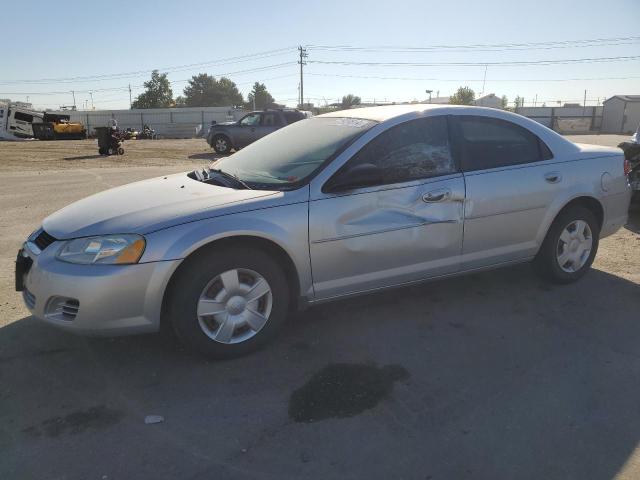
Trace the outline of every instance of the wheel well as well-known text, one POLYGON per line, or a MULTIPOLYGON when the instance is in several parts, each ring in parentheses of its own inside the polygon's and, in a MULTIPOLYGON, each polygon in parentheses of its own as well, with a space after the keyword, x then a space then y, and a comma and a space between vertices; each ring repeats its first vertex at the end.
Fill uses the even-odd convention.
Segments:
POLYGON ((277 259, 277 263, 283 268, 291 294, 290 296, 291 300, 290 311, 297 309, 300 296, 300 286, 298 274, 293 261, 283 248, 271 241, 263 238, 250 236, 234 236, 216 240, 204 245, 194 251, 186 257, 172 275, 165 289, 163 296, 162 307, 161 324, 165 323, 163 318, 169 296, 168 294, 173 286, 174 281, 182 270, 201 253, 206 250, 213 249, 219 250, 229 247, 242 247, 256 249, 263 251, 273 257, 277 259))
POLYGON ((564 206, 556 216, 556 218, 563 212, 573 207, 578 206, 586 208, 592 212, 598 221, 599 228, 601 229, 603 225, 604 215, 604 210, 601 203, 595 198, 586 196, 582 196, 572 200, 564 206))
POLYGON ((218 137, 222 137, 226 139, 230 144, 232 143, 231 138, 228 134, 221 132, 217 132, 219 133, 214 133, 212 137, 212 141, 216 139, 218 137))

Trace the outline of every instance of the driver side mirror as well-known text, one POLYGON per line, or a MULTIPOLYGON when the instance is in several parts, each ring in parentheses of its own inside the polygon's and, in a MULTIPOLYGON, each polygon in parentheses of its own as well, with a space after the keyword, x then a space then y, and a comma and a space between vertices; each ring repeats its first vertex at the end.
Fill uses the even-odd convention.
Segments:
POLYGON ((365 187, 378 185, 383 183, 383 173, 381 169, 375 165, 370 163, 362 163, 339 173, 329 181, 323 190, 328 193, 335 193, 365 187))

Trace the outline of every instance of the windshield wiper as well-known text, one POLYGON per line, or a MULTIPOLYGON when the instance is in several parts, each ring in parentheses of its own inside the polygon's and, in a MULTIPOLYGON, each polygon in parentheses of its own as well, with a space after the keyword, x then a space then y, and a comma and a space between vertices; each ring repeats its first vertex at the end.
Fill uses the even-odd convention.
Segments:
POLYGON ((208 175, 210 178, 210 172, 216 173, 224 177, 233 181, 237 184, 241 186, 245 189, 247 189, 251 190, 251 188, 247 183, 243 181, 236 175, 227 172, 220 169, 210 169, 212 168, 208 169, 208 175))

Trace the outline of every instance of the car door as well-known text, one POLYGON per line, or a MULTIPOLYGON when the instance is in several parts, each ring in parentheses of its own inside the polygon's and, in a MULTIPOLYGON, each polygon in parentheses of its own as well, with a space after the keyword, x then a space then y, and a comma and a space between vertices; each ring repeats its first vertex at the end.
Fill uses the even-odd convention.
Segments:
POLYGON ((557 192, 562 188, 562 167, 552 161, 553 154, 540 138, 524 127, 506 120, 484 116, 456 115, 453 122, 456 138, 459 142, 462 164, 466 185, 466 197, 464 215, 465 228, 462 261, 462 269, 470 269, 525 259, 534 256, 539 246, 536 239, 542 221, 557 192))
POLYGON ((345 163, 317 193, 312 190, 309 209, 310 254, 316 299, 321 299, 390 286, 458 271, 463 231, 462 208, 464 197, 464 180, 450 151, 446 116, 438 116, 411 120, 389 128, 374 138, 345 163), (355 185, 334 191, 331 186, 342 184, 360 168, 371 169, 375 167, 381 172, 380 178, 373 184, 366 186, 355 185))
POLYGON ((239 127, 235 129, 233 141, 236 148, 241 148, 255 141, 258 137, 262 115, 260 112, 254 112, 246 115, 238 122, 239 127))

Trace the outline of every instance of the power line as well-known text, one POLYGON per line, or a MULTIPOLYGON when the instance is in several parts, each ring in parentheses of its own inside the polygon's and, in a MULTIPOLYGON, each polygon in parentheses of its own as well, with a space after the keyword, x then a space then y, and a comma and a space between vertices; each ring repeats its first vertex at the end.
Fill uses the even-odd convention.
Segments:
POLYGON ((437 44, 421 46, 400 46, 388 45, 366 46, 338 45, 306 45, 310 49, 333 51, 364 51, 379 52, 383 51, 392 52, 415 52, 439 50, 484 51, 524 50, 539 49, 566 48, 576 48, 619 45, 629 45, 640 41, 640 36, 629 36, 627 37, 615 37, 591 39, 518 43, 471 44, 460 44, 456 45, 446 44, 437 44))
POLYGON ((245 62, 255 60, 257 56, 259 59, 282 55, 289 53, 294 47, 283 48, 235 57, 230 57, 218 60, 182 65, 178 66, 126 72, 107 74, 84 76, 56 78, 29 79, 15 80, 0 80, 0 84, 14 84, 25 83, 29 84, 40 83, 64 83, 86 81, 95 81, 110 80, 134 77, 148 74, 155 70, 165 73, 169 73, 207 66, 225 65, 245 62))
MULTIPOLYGON (((64 95, 70 93, 69 89, 63 91, 19 92, 6 92, 0 93, 0 95, 46 95, 64 95)), ((129 90, 129 86, 125 86, 121 87, 104 88, 85 90, 75 90, 76 93, 114 92, 119 91, 125 92, 129 90)), ((289 74, 285 75, 281 75, 267 78, 261 80, 262 82, 272 80, 297 76, 297 74, 289 74)), ((181 79, 179 80, 168 81, 172 84, 175 83, 182 83, 190 81, 192 79, 181 79)), ((248 82, 233 82, 237 85, 245 85, 252 84, 255 82, 252 81, 248 82)), ((144 84, 139 84, 135 85, 131 85, 131 89, 144 88, 144 84)), ((213 76, 224 76, 225 74, 215 75, 213 76)), ((231 75, 230 73, 225 75, 231 75)))
MULTIPOLYGON (((307 75, 315 76, 366 79, 389 80, 416 81, 429 81, 452 82, 479 82, 483 79, 465 78, 460 78, 454 79, 448 78, 437 78, 433 77, 429 78, 421 77, 400 77, 380 76, 358 75, 335 74, 323 73, 317 73, 307 72, 307 75)), ((640 79, 640 76, 628 76, 624 77, 603 77, 581 78, 568 78, 538 79, 491 79, 491 82, 554 82, 577 81, 621 80, 640 79)))
POLYGON ((348 61, 337 61, 311 60, 307 62, 313 64, 338 65, 371 66, 387 66, 391 67, 404 66, 413 66, 417 67, 428 66, 454 66, 467 67, 492 66, 520 66, 543 65, 590 63, 633 61, 640 59, 640 56, 619 56, 615 57, 598 57, 571 59, 551 60, 521 61, 474 62, 430 62, 426 63, 416 62, 370 62, 348 61))

